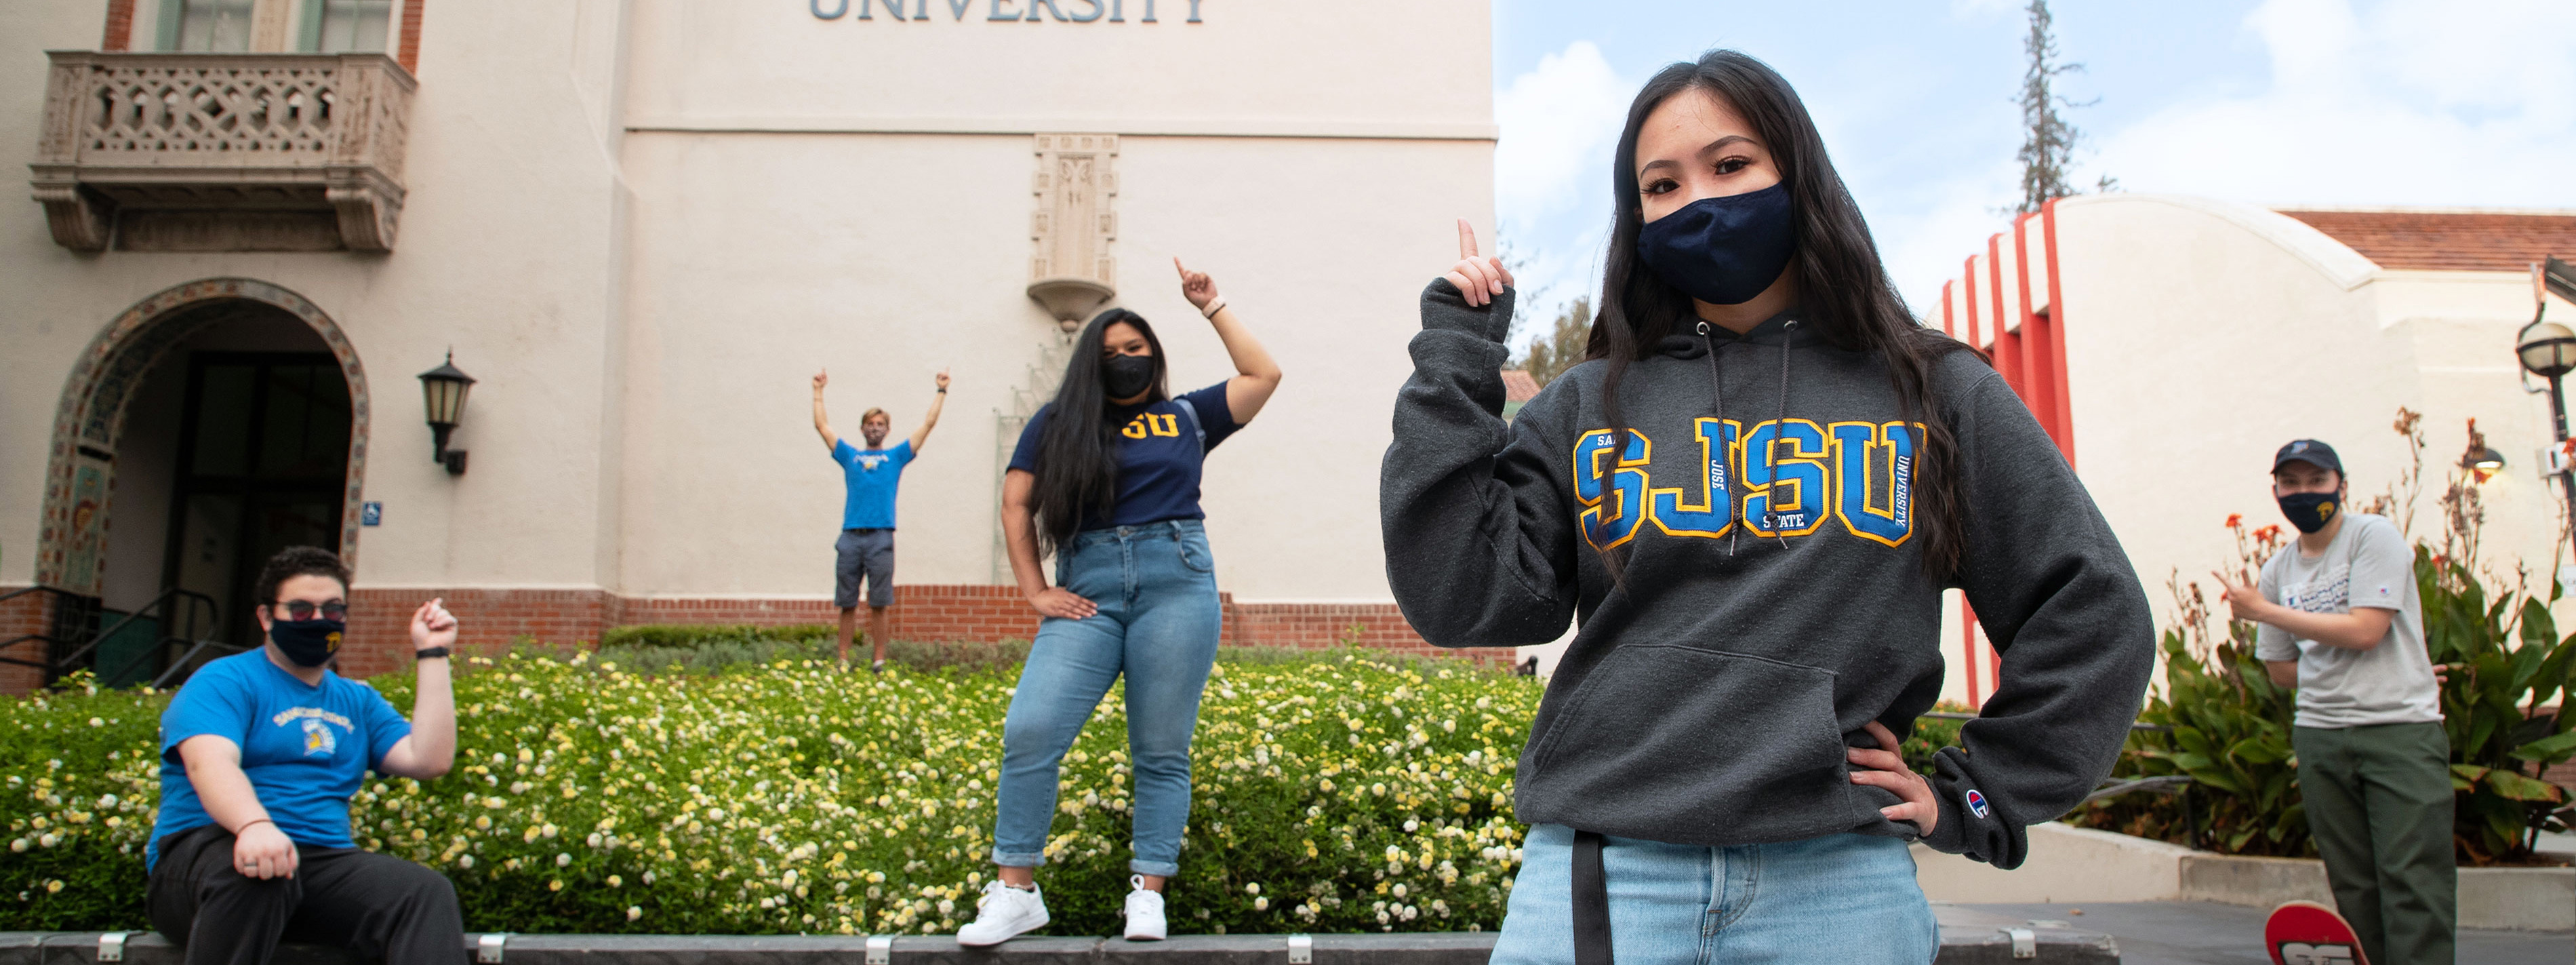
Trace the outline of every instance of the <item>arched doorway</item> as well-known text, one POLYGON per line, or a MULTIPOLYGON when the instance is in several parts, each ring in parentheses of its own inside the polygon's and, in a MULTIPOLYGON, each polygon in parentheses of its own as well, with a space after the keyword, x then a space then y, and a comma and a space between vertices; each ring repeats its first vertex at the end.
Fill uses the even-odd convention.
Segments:
POLYGON ((49 461, 37 563, 37 582, 60 591, 51 622, 60 657, 121 622, 80 661, 120 684, 150 678, 185 652, 162 641, 173 635, 234 645, 256 642, 257 629, 242 604, 260 561, 281 545, 327 545, 355 561, 369 396, 361 365, 340 327, 306 298, 264 281, 225 278, 194 282, 162 291, 127 310, 101 332, 76 363, 60 401, 49 461), (180 610, 187 592, 203 597, 211 615, 180 610))

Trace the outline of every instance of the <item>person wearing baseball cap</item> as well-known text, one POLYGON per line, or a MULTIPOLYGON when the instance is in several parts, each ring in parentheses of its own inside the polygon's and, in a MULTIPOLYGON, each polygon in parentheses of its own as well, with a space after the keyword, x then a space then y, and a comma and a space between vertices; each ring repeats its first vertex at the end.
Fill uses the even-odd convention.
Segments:
POLYGON ((2256 650, 2274 684, 2298 689, 2293 741, 2305 814, 2326 867, 2339 912, 2352 924, 2371 963, 2447 963, 2455 960, 2456 872, 2452 843, 2453 795, 2436 672, 2426 650, 2413 554, 2395 525, 2380 515, 2349 512, 2347 479, 2335 449, 2323 442, 2302 438, 2278 449, 2272 467, 2274 496, 2287 520, 2300 531, 2296 542, 2264 563, 2256 587, 2237 584, 2220 575, 2234 619, 2258 623, 2256 650))

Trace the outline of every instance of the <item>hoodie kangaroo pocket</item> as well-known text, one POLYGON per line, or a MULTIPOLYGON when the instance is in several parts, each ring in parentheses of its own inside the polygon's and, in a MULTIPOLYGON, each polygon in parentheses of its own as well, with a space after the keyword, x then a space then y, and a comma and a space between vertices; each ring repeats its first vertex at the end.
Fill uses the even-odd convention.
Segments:
POLYGON ((1685 646, 1632 644, 1619 647, 1591 672, 1549 732, 1523 787, 1532 811, 1585 830, 1690 844, 1737 844, 1797 840, 1854 829, 1878 817, 1856 801, 1833 705, 1834 672, 1757 657, 1685 646))

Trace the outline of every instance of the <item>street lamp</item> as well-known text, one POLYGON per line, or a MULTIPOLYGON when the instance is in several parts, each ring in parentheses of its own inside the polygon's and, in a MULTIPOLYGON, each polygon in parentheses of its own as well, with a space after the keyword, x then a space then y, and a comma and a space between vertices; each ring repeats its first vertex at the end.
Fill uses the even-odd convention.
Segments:
MULTIPOLYGON (((2536 304, 2535 317, 2517 336, 2517 355, 2524 370, 2547 380, 2558 450, 2565 452, 2569 434, 2562 380, 2570 371, 2576 371, 2576 333, 2565 325, 2544 320, 2547 294, 2554 293, 2569 301, 2576 301, 2576 267, 2554 257, 2531 266, 2536 304)), ((2576 521, 2576 474, 2562 468, 2557 473, 2569 503, 2570 519, 2576 521)))
POLYGON ((423 386, 428 425, 433 431, 434 461, 444 465, 449 475, 462 475, 466 470, 467 454, 464 450, 449 450, 448 443, 450 436, 461 420, 470 387, 476 380, 454 367, 452 349, 442 365, 419 376, 423 386))

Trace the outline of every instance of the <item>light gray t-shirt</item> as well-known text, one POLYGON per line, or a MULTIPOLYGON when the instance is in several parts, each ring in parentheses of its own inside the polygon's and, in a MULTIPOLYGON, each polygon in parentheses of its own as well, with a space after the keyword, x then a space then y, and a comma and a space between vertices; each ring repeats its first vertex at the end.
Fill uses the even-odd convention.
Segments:
POLYGON ((2298 661, 2296 726, 2335 729, 2379 724, 2441 722, 2438 688, 2424 643, 2420 599, 2413 567, 2413 555, 2394 525, 2384 517, 2370 514, 2346 515, 2334 540, 2318 556, 2306 557, 2295 542, 2276 553, 2262 567, 2258 589, 2266 600, 2308 613, 2344 614, 2359 606, 2395 610, 2386 636, 2373 648, 2360 652, 2293 637, 2289 632, 2268 624, 2257 625, 2257 656, 2265 661, 2298 661))

